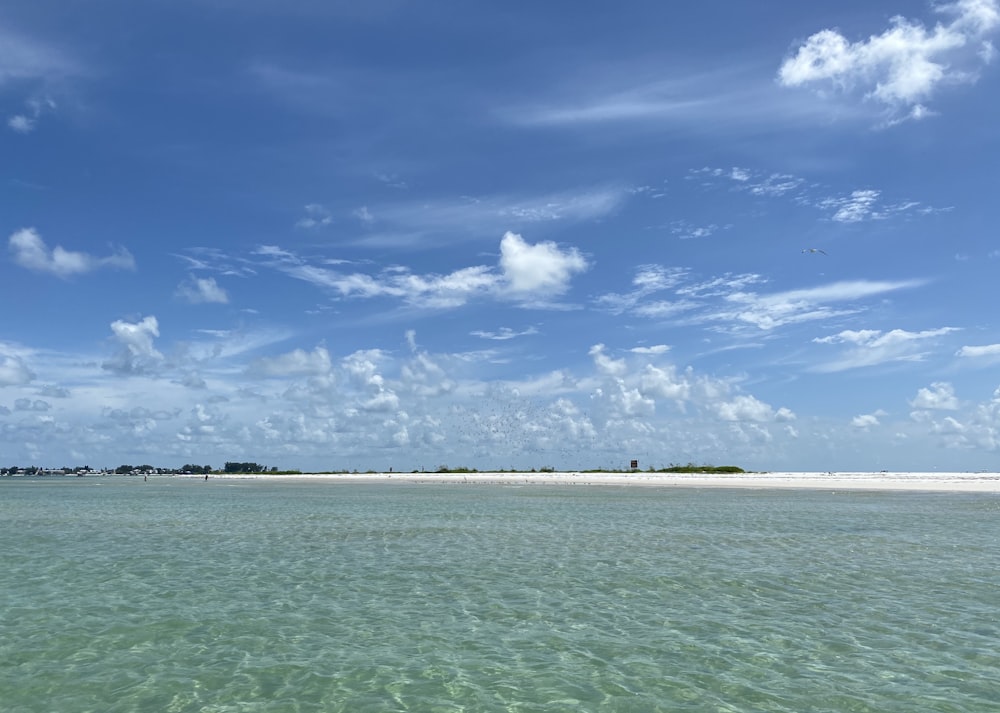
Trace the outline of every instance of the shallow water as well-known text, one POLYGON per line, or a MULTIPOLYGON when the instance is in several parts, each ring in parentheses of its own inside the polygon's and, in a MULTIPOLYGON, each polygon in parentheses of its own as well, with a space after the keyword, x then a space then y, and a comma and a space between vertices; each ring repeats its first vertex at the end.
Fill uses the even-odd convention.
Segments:
POLYGON ((0 479, 0 708, 4 713, 154 711, 880 711, 1000 711, 1000 498, 994 495, 643 488, 302 483, 161 478, 0 479))

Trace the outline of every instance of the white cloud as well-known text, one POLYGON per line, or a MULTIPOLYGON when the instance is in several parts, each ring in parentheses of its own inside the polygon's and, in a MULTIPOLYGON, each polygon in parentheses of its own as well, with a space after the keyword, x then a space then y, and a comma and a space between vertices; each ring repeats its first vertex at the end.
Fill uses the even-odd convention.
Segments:
POLYGON ((701 305, 693 300, 683 300, 671 301, 659 300, 638 305, 634 309, 635 314, 639 316, 655 319, 664 319, 676 316, 686 312, 690 312, 701 305))
POLYGON ((23 115, 14 115, 9 118, 7 122, 8 127, 17 133, 26 134, 31 133, 35 129, 37 120, 23 115))
POLYGON ((297 221, 295 225, 300 228, 309 229, 330 226, 333 222, 332 214, 327 208, 320 204, 306 204, 304 208, 306 215, 297 221))
POLYGON ((858 222, 872 215, 872 208, 879 196, 879 191, 873 190, 858 190, 852 192, 848 198, 829 199, 821 203, 821 207, 837 209, 832 217, 834 221, 847 223, 858 222))
POLYGON ((698 281, 693 280, 687 269, 645 265, 641 267, 634 283, 637 288, 628 293, 610 293, 598 296, 595 300, 596 305, 615 314, 626 312, 653 319, 680 318, 685 324, 708 323, 729 323, 721 329, 739 329, 751 326, 761 330, 772 330, 782 326, 856 313, 864 308, 856 303, 861 300, 898 290, 916 287, 925 283, 918 280, 886 281, 855 280, 832 283, 815 287, 765 294, 750 290, 752 286, 768 282, 759 274, 729 274, 698 281), (678 299, 644 300, 660 291, 671 291, 678 299))
POLYGON ((829 197, 817 201, 816 206, 822 209, 835 211, 830 218, 834 221, 844 223, 855 223, 870 220, 884 220, 896 215, 915 210, 925 213, 934 212, 935 208, 921 207, 920 203, 913 201, 886 205, 880 203, 881 192, 873 189, 854 190, 847 196, 829 197))
POLYGON ((928 28, 920 22, 898 16, 891 18, 891 27, 880 34, 852 43, 837 30, 826 29, 812 35, 798 47, 796 53, 782 63, 778 73, 778 82, 786 87, 807 86, 830 87, 839 92, 856 93, 885 107, 890 124, 905 118, 919 119, 929 114, 925 104, 943 85, 975 81, 975 71, 992 52, 985 38, 1000 25, 1000 9, 996 0, 958 0, 936 7, 938 12, 952 19, 928 28))
POLYGON ((693 387, 692 380, 692 374, 689 370, 679 377, 675 365, 669 365, 661 367, 647 364, 641 373, 639 384, 642 392, 647 395, 672 401, 682 405, 692 398, 693 387))
POLYGON ((867 413, 856 416, 851 420, 851 425, 866 432, 870 428, 881 425, 880 418, 887 415, 881 408, 873 413, 867 413))
POLYGON ((82 274, 106 267, 120 269, 135 270, 135 263, 131 254, 123 248, 118 249, 108 257, 98 258, 85 253, 66 250, 58 245, 50 251, 35 228, 25 228, 13 233, 9 239, 9 248, 16 263, 25 268, 36 271, 50 273, 62 278, 78 274, 82 274))
POLYGON ((878 330, 846 330, 837 334, 813 339, 813 343, 830 345, 845 344, 852 345, 839 359, 814 366, 814 371, 829 373, 899 361, 923 361, 927 352, 919 350, 925 343, 933 341, 937 338, 958 330, 950 326, 936 329, 913 332, 897 329, 886 332, 878 330))
POLYGON ((477 266, 462 268, 444 275, 418 275, 401 266, 390 266, 376 276, 363 273, 346 274, 323 267, 306 264, 304 260, 288 252, 272 247, 258 249, 255 254, 270 259, 271 266, 293 277, 336 292, 344 298, 366 298, 387 297, 396 298, 420 307, 451 308, 462 306, 475 297, 491 297, 541 305, 544 300, 561 295, 568 290, 571 276, 588 268, 588 263, 576 248, 563 249, 553 242, 528 243, 519 235, 507 232, 501 241, 499 267, 477 266))
POLYGON ((923 410, 957 410, 959 406, 958 400, 954 393, 953 385, 946 382, 934 382, 929 387, 919 389, 915 398, 910 402, 911 408, 923 410))
MULTIPOLYGON (((897 216, 914 213, 924 215, 948 211, 952 208, 937 208, 914 201, 888 203, 883 199, 881 191, 871 188, 858 189, 842 195, 817 195, 823 188, 815 184, 807 184, 803 178, 787 174, 755 172, 748 169, 731 169, 704 167, 688 171, 687 180, 699 180, 702 185, 709 186, 721 183, 734 191, 769 198, 787 197, 799 205, 811 206, 828 213, 831 220, 841 223, 855 223, 873 220, 887 220, 897 216)), ((681 221, 677 224, 682 228, 686 225, 681 221)))
POLYGON ((971 346, 963 346, 956 352, 956 356, 968 358, 1000 357, 1000 344, 991 344, 993 345, 971 346))
POLYGON ((39 120, 43 113, 48 113, 53 112, 56 108, 56 102, 51 98, 47 96, 29 99, 26 103, 29 110, 27 114, 19 114, 11 116, 8 120, 7 124, 9 128, 17 133, 26 134, 33 132, 36 128, 39 120))
POLYGON ((122 347, 116 355, 102 364, 104 369, 119 374, 134 374, 147 373, 160 364, 164 357, 154 348, 153 339, 159 336, 159 325, 155 316, 148 316, 137 322, 129 322, 122 320, 117 320, 110 325, 115 339, 122 347))
POLYGON ((746 168, 734 167, 730 169, 704 167, 688 171, 687 180, 699 179, 704 184, 710 184, 718 179, 727 183, 733 190, 763 197, 778 197, 794 192, 803 187, 805 181, 801 178, 787 174, 758 172, 746 168))
POLYGON ((206 303, 228 303, 229 299, 227 292, 217 284, 214 278, 198 278, 193 276, 179 285, 176 292, 177 296, 193 304, 206 303))
POLYGON ((672 59, 663 58, 664 65, 653 65, 652 72, 648 60, 641 65, 611 64, 605 62, 589 64, 577 62, 560 72, 560 86, 545 87, 534 101, 519 101, 515 106, 503 108, 499 113, 501 119, 520 126, 564 126, 581 127, 619 124, 623 127, 648 127, 659 130, 667 126, 703 131, 709 128, 719 131, 738 131, 761 125, 774 126, 775 122, 794 123, 806 119, 813 121, 823 114, 823 108, 796 100, 774 83, 759 75, 752 66, 729 64, 677 72, 668 70, 672 59))
POLYGON ((680 286, 688 276, 688 270, 684 268, 667 268, 660 265, 651 264, 639 266, 632 281, 634 289, 626 294, 610 293, 602 295, 596 298, 596 303, 602 308, 606 309, 614 314, 618 314, 636 308, 642 299, 652 294, 680 286))
POLYGON ((454 200, 432 201, 407 201, 366 206, 367 215, 377 218, 362 235, 353 240, 355 244, 383 247, 393 247, 419 244, 424 247, 431 243, 445 244, 476 239, 514 229, 521 229, 535 224, 574 223, 600 219, 616 211, 630 195, 628 188, 623 186, 601 186, 532 196, 503 195, 482 197, 466 196, 454 200))
POLYGON ((319 346, 310 352, 300 349, 296 349, 291 352, 273 357, 261 358, 252 363, 248 370, 251 374, 268 377, 325 376, 331 372, 332 364, 330 356, 326 348, 319 346))
POLYGON ((661 344, 659 345, 634 347, 629 351, 636 354, 655 355, 664 354, 670 350, 670 346, 661 344))
POLYGON ((538 334, 537 328, 531 327, 521 331, 516 331, 508 327, 501 327, 498 331, 494 332, 478 330, 469 333, 473 336, 477 336, 486 339, 504 341, 523 336, 538 334))
POLYGON ((360 208, 356 209, 352 212, 353 216, 366 225, 370 225, 375 221, 375 217, 370 211, 367 206, 361 206, 360 208))
POLYGON ((527 243, 519 234, 508 232, 501 239, 500 250, 501 254, 499 263, 509 290, 515 294, 523 294, 560 295, 568 289, 570 280, 573 274, 585 271, 589 266, 586 260, 575 247, 564 251, 553 242, 543 242, 532 245, 527 243))
POLYGON ((849 302, 897 290, 915 287, 923 283, 916 281, 860 281, 839 282, 816 287, 762 295, 754 292, 733 292, 725 297, 725 302, 739 306, 734 309, 720 309, 711 319, 746 323, 763 330, 770 330, 783 325, 821 319, 857 312, 857 307, 835 308, 830 304, 849 302))
POLYGON ((31 371, 20 356, 7 354, 0 354, 0 387, 9 386, 19 386, 27 384, 35 378, 35 374, 31 371))
POLYGON ((786 421, 795 419, 793 412, 783 408, 776 412, 771 406, 750 395, 740 394, 730 400, 719 402, 716 406, 719 418, 724 421, 731 421, 770 422, 776 420, 786 421))
MULTIPOLYGON (((672 223, 670 229, 672 234, 683 240, 705 238, 709 237, 720 230, 720 226, 715 224, 711 224, 703 226, 696 226, 687 221, 680 220, 672 223)), ((727 225, 723 229, 731 227, 727 225)))
POLYGON ((880 425, 879 417, 875 414, 865 414, 856 416, 852 419, 851 424, 854 427, 859 429, 866 430, 872 427, 880 425))
POLYGON ((46 44, 25 36, 15 33, 9 28, 0 28, 0 85, 13 81, 26 80, 43 80, 51 83, 67 77, 85 74, 86 70, 78 61, 71 59, 61 52, 46 44))
POLYGON ((617 360, 607 355, 605 345, 598 344, 591 347, 589 353, 593 360, 595 365, 601 373, 618 377, 625 375, 628 367, 624 359, 617 360))

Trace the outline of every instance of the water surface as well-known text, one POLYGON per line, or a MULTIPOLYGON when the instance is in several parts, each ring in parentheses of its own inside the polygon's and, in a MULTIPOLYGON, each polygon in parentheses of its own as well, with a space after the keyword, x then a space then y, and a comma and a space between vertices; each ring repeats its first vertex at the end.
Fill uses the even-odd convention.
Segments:
POLYGON ((355 484, 105 477, 0 479, 0 707, 5 713, 155 711, 195 712, 304 711, 1000 711, 1000 567, 1000 497, 993 495, 541 486, 355 484))

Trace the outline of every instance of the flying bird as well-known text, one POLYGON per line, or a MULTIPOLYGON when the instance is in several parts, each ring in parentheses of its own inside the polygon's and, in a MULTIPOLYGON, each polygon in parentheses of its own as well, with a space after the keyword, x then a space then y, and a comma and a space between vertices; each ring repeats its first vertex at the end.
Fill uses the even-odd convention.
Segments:
POLYGON ((801 253, 819 253, 824 255, 828 255, 824 250, 817 248, 805 248, 807 249, 802 249, 801 253))

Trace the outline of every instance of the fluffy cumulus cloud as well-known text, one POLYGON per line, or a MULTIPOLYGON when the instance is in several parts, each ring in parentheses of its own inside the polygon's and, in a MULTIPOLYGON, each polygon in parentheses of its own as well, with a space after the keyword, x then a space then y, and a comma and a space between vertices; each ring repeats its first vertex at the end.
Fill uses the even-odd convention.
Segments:
POLYGON ((946 382, 936 382, 925 388, 921 388, 910 402, 913 409, 909 415, 916 433, 923 440, 945 449, 987 452, 1000 451, 1000 388, 996 389, 988 400, 978 403, 962 403, 957 397, 951 384, 946 382))
POLYGON ((956 410, 960 406, 952 385, 946 382, 936 382, 927 387, 919 389, 915 397, 910 402, 911 408, 922 410, 956 410))
POLYGON ((502 238, 500 246, 500 265, 510 292, 516 295, 536 294, 544 296, 563 294, 567 289, 572 276, 587 269, 588 264, 585 258, 574 248, 563 250, 553 242, 544 242, 532 245, 527 243, 519 234, 508 232, 502 238))
POLYGON ((193 276, 178 286, 176 294, 179 298, 192 304, 209 303, 217 303, 224 304, 229 302, 228 292, 218 285, 214 278, 198 278, 193 276))
POLYGON ((111 324, 112 336, 119 346, 117 353, 102 364, 103 368, 111 372, 126 375, 149 373, 162 362, 163 356, 154 346, 154 338, 159 337, 159 325, 155 316, 148 316, 136 322, 117 320, 111 324))
POLYGON ((880 417, 887 415, 882 411, 880 410, 870 414, 862 414, 857 416, 852 419, 851 424, 854 428, 866 431, 880 425, 880 417))
POLYGON ((35 378, 35 375, 27 366, 22 357, 12 354, 5 354, 0 351, 0 387, 7 386, 19 386, 27 384, 35 378))
POLYGON ((781 64, 777 80, 787 87, 810 86, 857 94, 886 108, 891 122, 906 118, 919 119, 929 114, 926 104, 943 85, 974 81, 978 67, 992 58, 994 51, 989 39, 1000 25, 1000 7, 997 0, 959 0, 939 5, 934 8, 945 20, 929 28, 921 22, 898 16, 892 18, 890 27, 881 33, 853 43, 836 29, 825 29, 810 36, 781 64))
POLYGON ((131 254, 123 248, 119 248, 108 257, 96 257, 82 252, 70 251, 59 246, 49 249, 39 233, 33 228, 26 228, 14 232, 9 239, 9 248, 15 262, 24 268, 39 272, 52 274, 64 278, 86 273, 102 268, 135 269, 135 263, 131 254))

